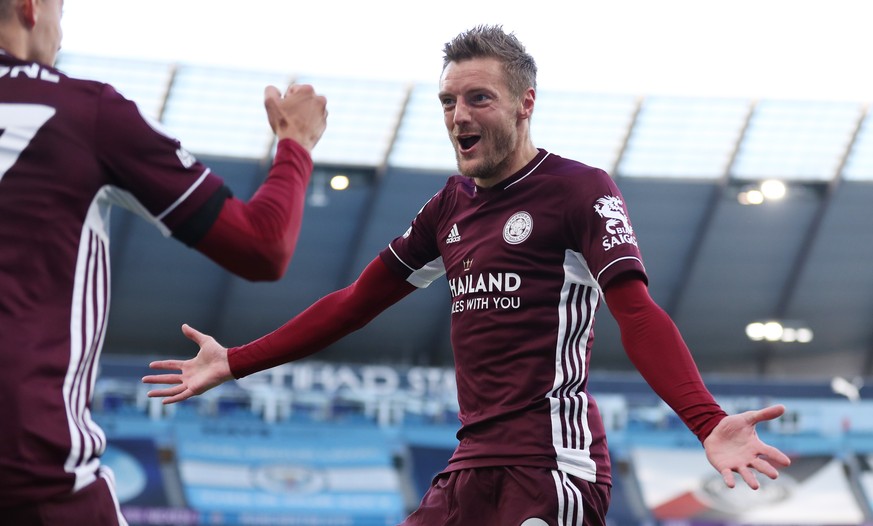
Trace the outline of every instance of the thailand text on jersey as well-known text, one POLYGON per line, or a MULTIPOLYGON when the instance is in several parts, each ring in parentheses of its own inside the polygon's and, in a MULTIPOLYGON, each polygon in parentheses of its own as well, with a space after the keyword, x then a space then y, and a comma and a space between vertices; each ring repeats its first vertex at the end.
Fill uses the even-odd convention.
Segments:
POLYGON ((180 226, 219 194, 223 182, 141 115, 135 105, 106 84, 70 78, 52 68, 28 62, 0 53, 0 284, 0 507, 40 500, 70 492, 94 481, 107 440, 92 418, 89 409, 107 319, 110 285, 108 235, 109 207, 114 204, 133 210, 167 234, 179 236, 180 226))
POLYGON ((594 315, 602 299, 602 290, 613 277, 625 272, 645 273, 634 232, 619 191, 607 173, 541 150, 534 160, 512 177, 490 188, 478 188, 467 178, 455 175, 421 210, 406 233, 393 241, 380 255, 387 265, 421 288, 445 273, 451 295, 452 342, 456 369, 461 423, 458 446, 447 469, 507 464, 541 466, 564 471, 590 481, 610 483, 609 458, 603 425, 595 403, 586 390, 593 338, 594 315))

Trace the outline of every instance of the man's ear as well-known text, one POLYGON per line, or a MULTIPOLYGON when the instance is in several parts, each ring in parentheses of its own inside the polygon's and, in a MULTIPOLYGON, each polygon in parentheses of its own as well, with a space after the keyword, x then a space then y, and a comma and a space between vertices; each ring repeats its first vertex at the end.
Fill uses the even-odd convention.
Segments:
POLYGON ((18 0, 16 3, 17 9, 17 13, 22 23, 26 28, 31 29, 35 26, 38 18, 36 2, 40 0, 18 0))
POLYGON ((520 105, 518 116, 521 119, 530 119, 534 109, 536 94, 534 88, 530 88, 521 96, 520 105))

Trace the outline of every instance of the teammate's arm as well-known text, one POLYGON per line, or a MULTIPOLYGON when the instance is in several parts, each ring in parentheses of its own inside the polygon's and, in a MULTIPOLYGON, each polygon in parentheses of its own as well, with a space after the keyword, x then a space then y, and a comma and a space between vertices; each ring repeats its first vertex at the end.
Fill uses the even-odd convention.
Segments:
POLYGON ((324 348, 365 325, 383 311, 417 288, 393 272, 377 257, 364 270, 357 280, 350 286, 325 296, 277 330, 248 344, 228 349, 224 348, 212 338, 185 325, 182 332, 200 347, 198 354, 190 360, 163 360, 150 363, 151 369, 180 371, 179 373, 152 375, 142 378, 145 384, 173 384, 172 387, 153 390, 147 394, 151 397, 164 397, 164 404, 177 402, 202 393, 226 381, 308 356, 324 348))
MULTIPOLYGON (((202 238, 193 247, 229 271, 250 280, 276 280, 282 277, 295 249, 302 221, 306 188, 313 168, 310 152, 319 140, 326 126, 326 99, 314 94, 312 87, 307 85, 291 85, 283 96, 274 86, 265 89, 265 106, 270 124, 279 141, 273 165, 267 178, 247 204, 231 196, 224 199, 218 216, 202 238)), ((191 222, 199 220, 196 213, 191 222)), ((206 212, 206 216, 216 217, 206 212)))
MULTIPOLYGON (((279 141, 273 165, 266 179, 248 202, 224 194, 214 197, 221 200, 217 217, 202 237, 193 247, 230 272, 252 281, 277 280, 283 276, 296 246, 302 222, 307 187, 312 170, 312 162, 308 151, 291 139, 279 141)), ((192 227, 195 222, 216 216, 208 210, 208 202, 181 230, 192 227)))
POLYGON ((680 417, 703 444, 708 460, 721 474, 728 487, 735 487, 734 472, 738 472, 752 489, 760 487, 751 468, 772 478, 778 477, 777 468, 789 465, 791 461, 781 451, 760 441, 755 431, 755 424, 779 417, 784 411, 784 407, 776 406, 729 416, 718 405, 704 384, 687 346, 669 315, 654 302, 645 283, 633 274, 617 277, 605 290, 606 303, 618 323, 625 349, 632 362, 652 388, 680 417))

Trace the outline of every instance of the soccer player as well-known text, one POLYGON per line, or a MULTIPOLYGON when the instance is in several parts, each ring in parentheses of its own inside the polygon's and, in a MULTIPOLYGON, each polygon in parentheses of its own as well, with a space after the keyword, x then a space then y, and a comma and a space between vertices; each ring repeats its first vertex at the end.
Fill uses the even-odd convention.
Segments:
POLYGON ((312 354, 369 322, 384 309, 445 274, 452 297, 451 329, 460 411, 459 443, 445 470, 437 476, 418 509, 403 522, 408 526, 604 525, 610 497, 610 462, 604 429, 594 398, 587 393, 595 311, 604 300, 620 327, 627 354, 654 390, 676 411, 702 443, 707 457, 731 488, 737 472, 751 488, 759 488, 755 470, 774 479, 789 460, 784 453, 758 440, 755 425, 783 414, 782 405, 728 416, 706 389, 689 351, 670 317, 651 300, 636 236, 618 188, 605 172, 535 147, 530 136, 530 122, 536 102, 536 64, 515 36, 497 26, 479 26, 447 42, 438 98, 460 172, 423 206, 407 231, 388 245, 349 287, 327 295, 274 332, 245 345, 229 349, 185 324, 182 331, 201 347, 194 359, 155 361, 152 369, 177 372, 145 376, 144 383, 172 384, 149 392, 169 403, 181 401, 226 381, 312 354))
POLYGON ((0 523, 17 525, 123 525, 110 474, 99 462, 107 440, 92 418, 89 409, 106 325, 110 295, 108 218, 111 204, 123 206, 237 274, 251 280, 276 280, 283 275, 296 245, 312 163, 310 153, 326 127, 326 100, 307 85, 292 85, 282 96, 274 86, 265 90, 267 117, 279 141, 273 168, 255 196, 246 203, 233 197, 221 179, 141 115, 135 105, 106 84, 70 78, 53 67, 61 39, 62 0, 0 0, 0 355, 0 523))

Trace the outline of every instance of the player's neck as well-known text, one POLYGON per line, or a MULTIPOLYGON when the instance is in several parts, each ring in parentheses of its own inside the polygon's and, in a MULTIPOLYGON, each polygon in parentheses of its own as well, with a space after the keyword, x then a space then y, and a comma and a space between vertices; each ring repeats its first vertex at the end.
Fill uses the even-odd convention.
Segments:
POLYGON ((10 28, 8 23, 0 23, 0 48, 5 54, 22 60, 26 60, 27 41, 24 35, 20 34, 20 31, 16 31, 14 27, 10 28))

